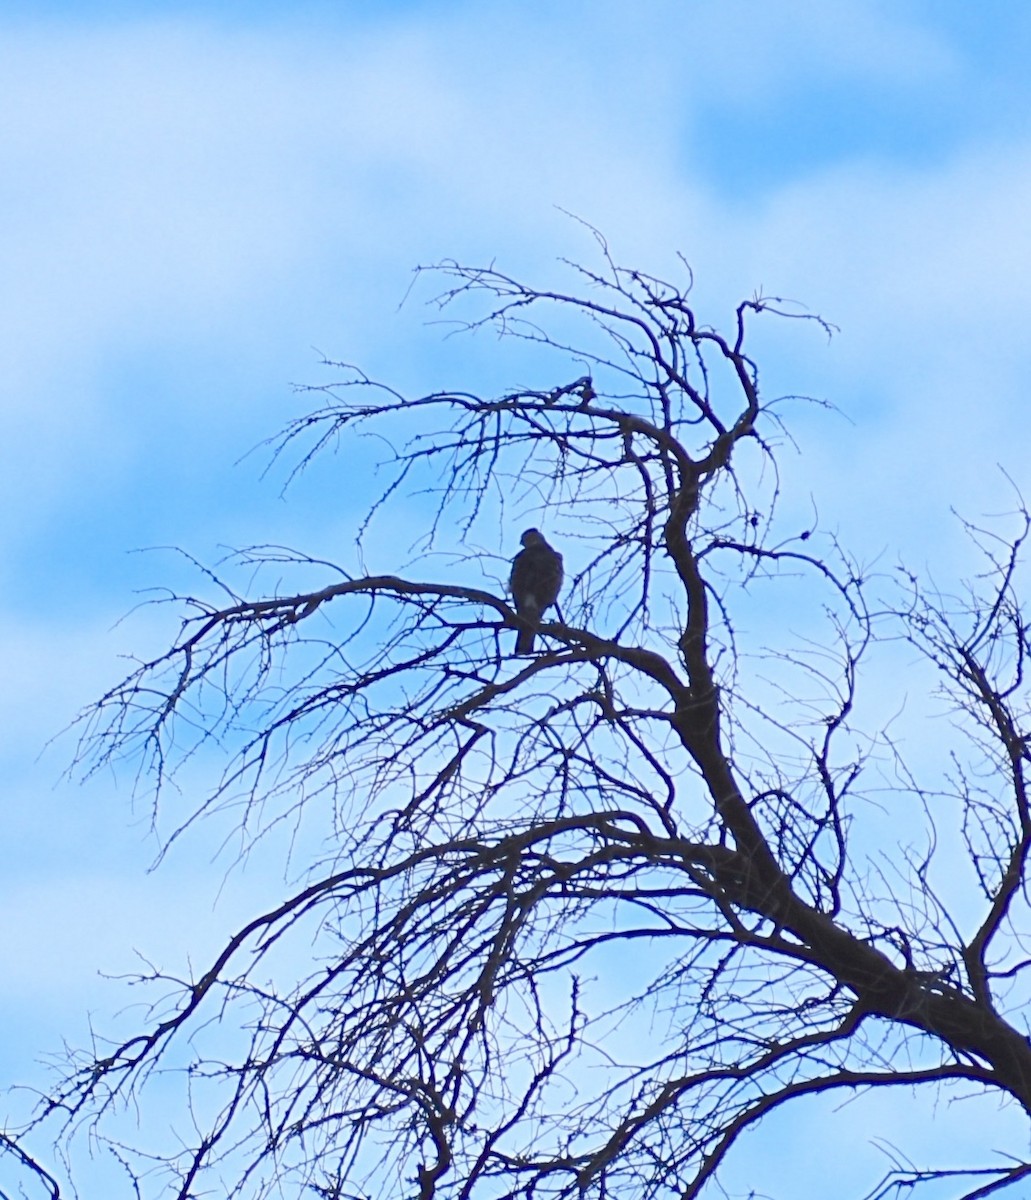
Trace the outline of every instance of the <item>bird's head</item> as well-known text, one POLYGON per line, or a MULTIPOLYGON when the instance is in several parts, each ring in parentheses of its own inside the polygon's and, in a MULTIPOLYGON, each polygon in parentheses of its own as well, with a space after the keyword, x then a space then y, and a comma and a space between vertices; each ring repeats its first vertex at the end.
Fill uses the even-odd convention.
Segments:
POLYGON ((539 544, 545 541, 543 536, 537 528, 530 528, 522 533, 520 540, 522 547, 528 547, 535 544, 539 544))

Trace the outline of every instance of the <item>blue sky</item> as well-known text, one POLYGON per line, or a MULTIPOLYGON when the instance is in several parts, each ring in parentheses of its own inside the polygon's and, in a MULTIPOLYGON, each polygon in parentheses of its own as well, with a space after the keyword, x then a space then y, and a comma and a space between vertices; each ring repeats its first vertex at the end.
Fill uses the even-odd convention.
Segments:
POLYGON ((210 561, 230 546, 281 541, 329 558, 350 552, 355 466, 330 459, 282 498, 282 473, 262 477, 263 455, 241 456, 305 406, 290 385, 326 382, 320 355, 350 360, 415 391, 498 379, 493 345, 444 343, 416 299, 398 311, 414 265, 448 257, 497 263, 529 279, 556 279, 558 256, 588 256, 591 243, 561 208, 598 225, 622 261, 663 275, 680 249, 694 265, 704 318, 716 324, 757 287, 804 302, 841 328, 830 345, 812 332, 777 329, 761 349, 771 389, 827 396, 845 416, 799 411, 800 458, 788 457, 789 501, 805 511, 814 496, 823 522, 866 557, 903 555, 945 578, 968 562, 950 505, 973 517, 1013 505, 1000 466, 1031 496, 1027 318, 1031 296, 1031 7, 1018 0, 670 0, 497 3, 36 3, 0 3, 0 541, 3 816, 0 1075, 31 1079, 36 1057, 84 1034, 85 1016, 121 1006, 122 993, 97 975, 132 969, 136 950, 168 962, 203 956, 268 887, 256 867, 224 881, 215 838, 200 837, 153 874, 147 812, 130 810, 131 777, 102 776, 83 789, 60 780, 72 747, 41 748, 119 669, 118 656, 158 646, 169 630, 153 609, 119 625, 139 589, 183 578, 174 556, 133 550, 177 544, 210 561))

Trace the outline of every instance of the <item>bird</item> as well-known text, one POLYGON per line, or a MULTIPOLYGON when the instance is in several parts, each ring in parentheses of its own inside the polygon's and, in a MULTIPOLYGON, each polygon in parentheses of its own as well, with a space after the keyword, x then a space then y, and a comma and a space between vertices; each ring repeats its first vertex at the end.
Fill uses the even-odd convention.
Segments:
POLYGON ((509 584, 517 614, 527 624, 518 631, 515 652, 518 656, 533 652, 536 631, 545 610, 556 602, 563 580, 563 556, 553 548, 536 528, 531 528, 522 533, 520 541, 523 548, 514 558, 509 584))

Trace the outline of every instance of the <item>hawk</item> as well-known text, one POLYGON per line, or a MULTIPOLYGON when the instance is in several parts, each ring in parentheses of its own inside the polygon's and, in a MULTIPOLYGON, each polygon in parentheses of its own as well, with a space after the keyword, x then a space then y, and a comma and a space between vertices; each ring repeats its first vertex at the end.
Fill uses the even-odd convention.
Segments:
POLYGON ((519 629, 515 650, 517 656, 533 652, 536 631, 544 611, 556 601, 563 581, 563 556, 552 548, 537 528, 530 528, 521 535, 522 550, 514 557, 509 584, 517 614, 527 623, 527 627, 519 629))

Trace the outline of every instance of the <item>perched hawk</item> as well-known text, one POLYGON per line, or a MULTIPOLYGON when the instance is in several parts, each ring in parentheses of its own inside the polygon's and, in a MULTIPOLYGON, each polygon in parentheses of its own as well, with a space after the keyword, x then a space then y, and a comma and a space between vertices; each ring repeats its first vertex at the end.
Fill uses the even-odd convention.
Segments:
POLYGON ((528 627, 519 629, 515 650, 517 656, 533 652, 536 629, 545 610, 556 602, 563 580, 563 556, 552 548, 537 529, 531 528, 522 534, 521 543, 524 548, 514 557, 510 581, 510 588, 518 615, 528 623, 528 627))

